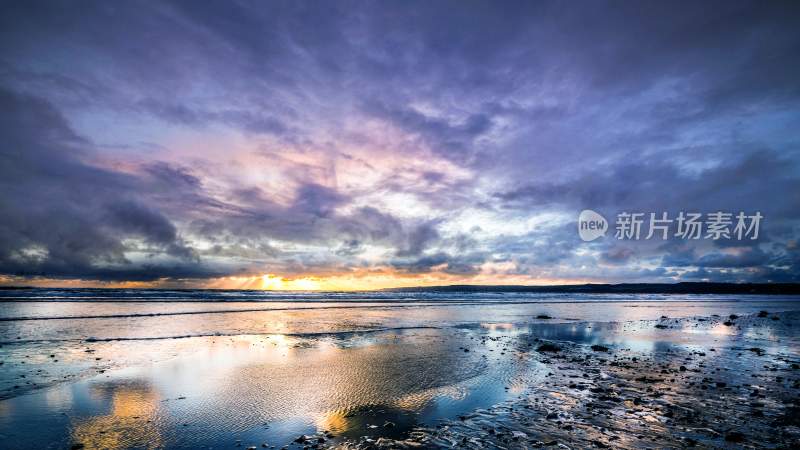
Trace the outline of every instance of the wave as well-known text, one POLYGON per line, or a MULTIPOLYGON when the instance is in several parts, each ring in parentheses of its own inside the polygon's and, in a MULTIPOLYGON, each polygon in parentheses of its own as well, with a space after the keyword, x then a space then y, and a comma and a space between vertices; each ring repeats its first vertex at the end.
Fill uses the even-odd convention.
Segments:
POLYGON ((206 337, 264 336, 281 336, 302 338, 325 337, 341 338, 363 334, 410 330, 435 329, 442 329, 442 327, 430 326, 408 326, 406 327, 392 327, 370 328, 351 330, 306 332, 242 332, 220 333, 197 333, 178 335, 131 337, 106 337, 102 338, 94 337, 66 339, 17 340, 11 341, 0 341, 0 345, 16 345, 46 343, 62 343, 66 342, 83 343, 111 342, 122 341, 145 341, 182 339, 206 337))
MULTIPOLYGON (((186 311, 114 314, 78 315, 46 316, 28 316, 0 317, 0 322, 33 321, 64 320, 143 318, 169 316, 266 312, 331 310, 340 309, 361 309, 366 308, 383 309, 446 307, 462 306, 517 305, 534 304, 538 305, 557 304, 613 304, 636 303, 658 303, 654 305, 631 305, 627 307, 660 307, 674 303, 686 303, 687 300, 656 301, 630 300, 514 300, 498 302, 494 301, 436 301, 395 303, 391 302, 382 303, 376 302, 366 305, 330 305, 299 307, 262 308, 250 308, 186 311)), ((692 300, 688 302, 701 304, 708 303, 736 303, 742 301, 738 299, 708 299, 704 300, 692 300)))

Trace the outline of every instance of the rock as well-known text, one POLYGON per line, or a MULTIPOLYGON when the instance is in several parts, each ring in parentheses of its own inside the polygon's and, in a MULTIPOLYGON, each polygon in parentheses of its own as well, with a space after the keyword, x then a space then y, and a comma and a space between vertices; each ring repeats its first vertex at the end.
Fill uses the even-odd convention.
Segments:
POLYGON ((727 326, 731 326, 735 324, 734 323, 730 321, 727 321, 723 322, 723 325, 727 326))
POLYGON ((739 318, 739 316, 735 314, 731 314, 730 316, 729 314, 729 319, 731 320, 735 320, 739 318))
POLYGON ((591 348, 593 351, 602 352, 608 352, 609 350, 609 348, 605 346, 601 345, 592 345, 591 348))
POLYGON ((745 435, 739 432, 735 431, 731 431, 727 433, 726 432, 725 438, 724 438, 726 442, 740 443, 745 441, 745 435))
POLYGON ((657 324, 656 323, 655 328, 660 329, 665 329, 669 327, 666 325, 661 324, 657 324))
POLYGON ((561 350, 561 348, 554 344, 550 343, 547 343, 540 345, 537 349, 538 352, 553 352, 553 353, 562 351, 561 350))
POLYGON ((526 433, 519 431, 512 431, 512 439, 516 440, 523 439, 527 439, 527 437, 528 437, 526 433))
POLYGON ((761 318, 765 318, 768 317, 769 312, 763 310, 758 313, 757 317, 761 318))
POLYGON ((544 314, 541 314, 536 316, 537 319, 541 319, 545 320, 552 319, 552 317, 548 315, 544 314))

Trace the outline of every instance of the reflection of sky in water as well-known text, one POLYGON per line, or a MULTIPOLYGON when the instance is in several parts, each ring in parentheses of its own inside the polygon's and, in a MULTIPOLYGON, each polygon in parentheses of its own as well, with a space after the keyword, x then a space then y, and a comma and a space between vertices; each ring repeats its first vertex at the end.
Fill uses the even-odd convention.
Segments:
POLYGON ((504 387, 535 382, 542 375, 535 361, 519 361, 509 356, 489 361, 489 348, 465 352, 457 347, 466 346, 476 334, 459 330, 423 330, 415 332, 385 333, 376 336, 347 338, 353 341, 369 341, 341 347, 337 338, 309 339, 263 336, 232 338, 192 338, 199 350, 190 355, 142 368, 130 368, 4 401, 7 408, 0 419, 0 431, 10 442, 43 445, 65 432, 89 448, 122 448, 153 443, 157 446, 231 445, 237 438, 254 444, 264 442, 286 443, 299 433, 326 429, 341 434, 357 436, 370 433, 369 425, 378 425, 385 435, 384 422, 393 422, 398 434, 417 423, 428 423, 499 402, 511 395, 504 387), (50 417, 41 423, 50 432, 31 436, 29 430, 43 416, 50 417))

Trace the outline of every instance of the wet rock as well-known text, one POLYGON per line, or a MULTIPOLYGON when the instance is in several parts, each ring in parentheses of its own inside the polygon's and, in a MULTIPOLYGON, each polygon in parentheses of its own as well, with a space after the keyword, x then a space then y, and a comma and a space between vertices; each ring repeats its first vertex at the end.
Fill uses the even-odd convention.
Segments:
POLYGON ((769 312, 763 310, 758 313, 757 317, 761 318, 765 318, 768 317, 769 312))
POLYGON ((657 324, 656 323, 655 328, 660 329, 665 329, 669 327, 666 325, 661 324, 657 324))
POLYGON ((537 351, 542 353, 547 352, 548 352, 554 353, 562 351, 560 347, 554 344, 550 343, 544 343, 537 348, 537 351))
POLYGON ((727 326, 731 326, 735 324, 734 323, 730 321, 727 321, 723 322, 723 325, 727 326))
POLYGON ((743 433, 735 431, 731 431, 727 433, 726 432, 725 438, 724 438, 726 442, 740 443, 745 441, 745 436, 743 433))
POLYGON ((735 314, 731 314, 730 316, 729 314, 729 319, 731 320, 735 320, 739 318, 739 316, 735 314))
POLYGON ((591 348, 593 351, 602 352, 608 352, 609 350, 609 348, 605 346, 601 345, 592 345, 591 348))
POLYGON ((552 319, 552 317, 548 315, 544 314, 541 314, 536 316, 537 319, 541 319, 545 320, 552 319))

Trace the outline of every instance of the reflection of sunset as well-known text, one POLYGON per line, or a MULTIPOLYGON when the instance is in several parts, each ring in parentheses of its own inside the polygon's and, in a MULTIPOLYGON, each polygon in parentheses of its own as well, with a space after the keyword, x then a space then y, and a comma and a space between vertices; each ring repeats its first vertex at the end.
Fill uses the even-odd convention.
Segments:
POLYGON ((114 390, 111 399, 111 406, 109 414, 96 416, 86 419, 75 419, 73 426, 72 439, 83 444, 85 449, 117 449, 134 447, 153 448, 159 448, 163 446, 161 436, 157 426, 154 421, 160 398, 156 391, 145 385, 129 385, 112 386, 114 390))
POLYGON ((334 433, 340 433, 350 428, 345 412, 340 410, 336 410, 321 414, 320 414, 316 420, 317 429, 330 431, 334 433))

